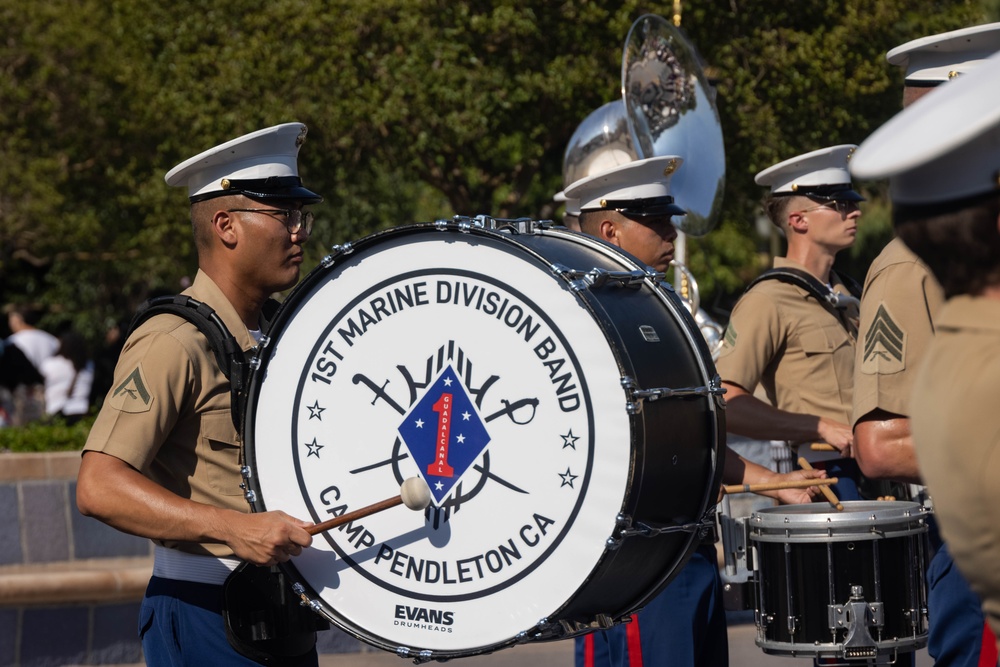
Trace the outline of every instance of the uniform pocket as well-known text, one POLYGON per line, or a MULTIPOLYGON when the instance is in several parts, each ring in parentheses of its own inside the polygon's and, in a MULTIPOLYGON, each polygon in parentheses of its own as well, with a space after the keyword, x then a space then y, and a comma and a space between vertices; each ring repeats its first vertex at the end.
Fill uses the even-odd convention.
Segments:
POLYGON ((201 457, 206 467, 206 480, 214 491, 225 496, 240 496, 244 493, 240 486, 243 481, 240 471, 240 458, 241 450, 229 411, 218 411, 206 415, 202 418, 200 440, 201 457))
MULTIPOLYGON (((799 341, 807 363, 806 373, 802 378, 816 394, 828 397, 845 395, 853 385, 854 348, 847 332, 836 323, 829 326, 822 326, 803 331, 799 336, 799 341)), ((848 401, 851 394, 847 393, 848 401)))

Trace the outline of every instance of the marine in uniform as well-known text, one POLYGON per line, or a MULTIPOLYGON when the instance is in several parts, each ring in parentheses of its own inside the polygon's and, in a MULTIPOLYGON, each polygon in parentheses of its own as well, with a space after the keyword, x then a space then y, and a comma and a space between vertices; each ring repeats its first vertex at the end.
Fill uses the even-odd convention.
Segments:
MULTIPOLYGON (((265 566, 287 561, 312 543, 305 522, 280 512, 250 513, 241 488, 240 443, 231 413, 230 386, 206 337, 192 324, 175 315, 158 315, 143 323, 127 340, 116 368, 114 382, 86 443, 78 481, 77 500, 80 511, 117 529, 154 540, 154 570, 140 612, 139 631, 148 664, 256 664, 229 647, 221 613, 223 583, 242 560, 265 566)), ((299 280, 303 245, 309 237, 312 216, 302 206, 322 202, 322 197, 303 187, 297 171, 297 156, 307 130, 301 123, 287 123, 245 135, 197 155, 173 168, 165 177, 167 185, 187 187, 200 270, 186 294, 212 307, 245 352, 255 345, 262 326, 262 307, 273 293, 290 288, 299 280)), ((314 648, 301 659, 301 664, 316 664, 314 648)))
POLYGON ((935 333, 918 370, 908 410, 919 471, 933 498, 936 518, 956 564, 980 598, 994 635, 1000 630, 1000 488, 995 479, 1000 470, 1000 418, 994 405, 1000 382, 1000 183, 1000 55, 993 55, 970 72, 933 91, 889 121, 862 144, 851 167, 856 178, 889 178, 894 223, 898 236, 928 265, 944 291, 947 301, 934 317, 935 333))
MULTIPOLYGON (((728 663, 728 645, 725 614, 714 539, 710 538, 700 546, 670 584, 627 623, 577 639, 575 664, 579 667, 627 666, 640 664, 717 667, 728 663)), ((670 267, 677 233, 671 218, 685 213, 670 196, 670 178, 683 162, 678 156, 662 156, 622 164, 570 184, 563 193, 567 200, 579 205, 581 230, 620 248, 634 256, 640 263, 662 273, 670 267)), ((804 471, 780 475, 727 451, 723 480, 729 483, 753 484, 822 477, 825 473, 804 471)), ((788 489, 767 493, 783 502, 808 502, 819 492, 815 486, 807 489, 788 489)))
POLYGON ((741 297, 732 312, 716 367, 727 390, 727 431, 759 440, 782 440, 797 444, 826 442, 840 453, 816 453, 806 449, 799 453, 841 480, 833 489, 841 499, 858 499, 856 464, 849 458, 853 439, 850 427, 858 304, 847 284, 832 268, 836 253, 853 246, 861 213, 857 203, 863 199, 852 187, 847 165, 855 145, 840 145, 814 151, 782 162, 756 174, 756 182, 771 189, 765 207, 771 220, 786 235, 787 256, 774 258, 774 279, 756 280, 741 297))
MULTIPOLYGON (((934 319, 944 301, 944 292, 926 265, 897 237, 886 246, 872 264, 866 277, 862 300, 855 374, 853 421, 856 459, 866 477, 920 485, 922 481, 911 439, 908 404, 916 377, 916 369, 934 335, 934 319)), ((934 553, 927 570, 929 631, 928 651, 938 665, 997 665, 994 640, 981 611, 980 602, 955 566, 932 520, 931 540, 934 553)), ((1000 24, 989 24, 916 39, 888 51, 887 60, 905 70, 904 107, 935 87, 969 71, 1000 48, 1000 24)))

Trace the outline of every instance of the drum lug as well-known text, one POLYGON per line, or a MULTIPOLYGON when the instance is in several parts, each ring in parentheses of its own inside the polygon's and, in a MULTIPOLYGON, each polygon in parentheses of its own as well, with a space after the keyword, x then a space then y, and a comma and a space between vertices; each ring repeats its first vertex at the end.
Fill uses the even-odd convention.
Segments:
POLYGON ((640 289, 648 279, 658 282, 663 280, 665 274, 652 270, 614 271, 598 268, 593 268, 586 270, 573 269, 564 265, 557 263, 550 265, 550 270, 554 275, 566 279, 570 284, 571 289, 577 293, 589 288, 600 288, 612 284, 633 289, 640 289))
POLYGON ((240 484, 240 488, 244 490, 244 497, 247 502, 251 504, 256 503, 256 493, 251 489, 249 489, 249 483, 253 476, 252 469, 248 466, 245 465, 240 468, 241 475, 244 481, 240 484))
POLYGON ((419 665, 430 661, 434 659, 432 650, 422 650, 418 652, 414 652, 411 648, 399 646, 395 650, 396 655, 404 659, 409 658, 413 660, 413 663, 419 665))
POLYGON ((849 601, 843 605, 832 605, 828 606, 829 626, 832 631, 847 630, 847 635, 844 641, 842 655, 846 659, 874 658, 878 652, 878 645, 869 631, 869 626, 884 627, 884 618, 883 603, 879 602, 867 603, 864 598, 862 586, 853 585, 849 601))
POLYGON ((628 616, 616 620, 612 616, 605 614, 598 614, 588 621, 581 621, 561 620, 553 622, 546 618, 541 619, 536 625, 525 631, 520 632, 516 637, 516 643, 521 644, 536 641, 547 641, 579 636, 597 630, 605 630, 628 620, 628 616))
POLYGON ((666 398, 678 398, 694 396, 705 396, 720 397, 727 391, 721 385, 721 379, 717 374, 707 386, 680 388, 671 388, 665 387, 646 389, 640 389, 634 379, 628 376, 623 376, 620 383, 629 395, 630 400, 626 405, 626 411, 631 415, 639 414, 642 410, 643 401, 651 402, 666 398))

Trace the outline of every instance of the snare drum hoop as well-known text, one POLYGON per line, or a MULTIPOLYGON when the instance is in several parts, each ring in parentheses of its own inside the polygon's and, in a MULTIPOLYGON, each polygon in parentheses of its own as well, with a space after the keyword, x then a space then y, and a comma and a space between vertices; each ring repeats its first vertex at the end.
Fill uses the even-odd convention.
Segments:
MULTIPOLYGON (((340 258, 356 250, 375 244, 385 237, 427 230, 428 225, 412 225, 378 233, 359 241, 351 248, 343 250, 324 261, 324 266, 316 269, 293 290, 286 302, 276 317, 272 332, 282 333, 296 311, 300 294, 308 295, 315 287, 314 283, 324 281, 328 271, 340 258)), ((691 333, 697 330, 688 313, 663 292, 664 286, 647 279, 662 302, 667 305, 676 322, 682 323, 692 349, 703 351, 703 341, 691 333)), ((247 444, 248 462, 252 468, 256 465, 253 428, 262 378, 258 372, 251 377, 250 399, 244 423, 244 440, 247 444)), ((391 650, 394 645, 372 637, 362 628, 356 627, 350 619, 328 612, 324 609, 322 613, 349 632, 370 643, 391 650)), ((589 245, 603 253, 615 255, 618 261, 632 260, 612 247, 593 239, 569 232, 547 230, 547 234, 566 237, 575 242, 589 245)), ((486 230, 472 230, 473 234, 483 235, 517 246, 520 253, 529 255, 542 266, 549 266, 544 257, 529 246, 517 242, 516 238, 486 230)), ((436 656, 475 654, 508 645, 514 640, 503 640, 491 644, 479 646, 470 651, 434 650, 436 656)), ((259 479, 251 474, 247 484, 256 496, 250 502, 255 511, 266 511, 266 500, 260 492, 259 479)), ((617 361, 619 369, 629 369, 630 360, 622 358, 621 350, 609 337, 609 329, 603 325, 599 327, 607 340, 609 351, 617 361)), ((265 340, 253 361, 264 369, 273 349, 265 340)), ((594 321, 600 323, 600 312, 584 293, 578 300, 594 321)), ((296 579, 301 580, 309 596, 319 597, 308 580, 304 580, 292 563, 283 566, 296 579)), ((707 353, 697 354, 697 361, 704 377, 712 377, 714 370, 710 373, 706 365, 707 353)), ((721 468, 715 464, 718 459, 718 448, 712 450, 713 467, 712 476, 716 482, 721 474, 721 468)), ((586 584, 593 573, 599 570, 607 554, 594 561, 591 575, 581 581, 578 590, 586 584)), ((711 483, 706 489, 701 506, 706 509, 714 496, 711 483)), ((672 571, 679 569, 680 561, 686 560, 693 551, 694 541, 692 537, 691 546, 679 558, 672 571)), ((708 401, 719 423, 722 417, 714 402, 708 401)), ((622 502, 629 497, 626 493, 621 496, 622 502)), ((571 601, 571 596, 563 603, 563 607, 571 601)), ((561 608, 554 611, 556 617, 561 608)))
POLYGON ((926 510, 917 503, 906 501, 843 501, 844 511, 839 511, 824 503, 789 505, 763 508, 754 512, 749 519, 750 539, 761 542, 818 542, 872 540, 891 538, 923 533, 928 531, 926 510))

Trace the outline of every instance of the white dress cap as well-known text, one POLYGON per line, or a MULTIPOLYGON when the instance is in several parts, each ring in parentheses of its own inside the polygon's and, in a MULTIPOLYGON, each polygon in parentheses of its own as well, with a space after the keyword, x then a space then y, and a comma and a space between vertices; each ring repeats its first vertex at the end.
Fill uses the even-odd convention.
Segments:
POLYGON ((906 85, 918 85, 933 86, 970 71, 1000 49, 1000 23, 991 23, 920 38, 894 48, 886 54, 887 62, 905 69, 906 85))
POLYGON ((564 191, 560 191, 554 195, 554 202, 565 203, 565 213, 568 215, 572 215, 579 216, 580 212, 579 203, 578 199, 571 199, 567 198, 564 191))
POLYGON ((568 200, 578 200, 580 211, 608 209, 618 210, 627 215, 641 217, 671 215, 684 215, 685 211, 675 204, 669 188, 670 177, 684 162, 679 156, 661 156, 625 163, 598 174, 580 179, 565 188, 564 195, 568 200))
POLYGON ((258 199, 300 200, 306 203, 318 203, 323 198, 302 186, 297 167, 297 155, 307 133, 305 124, 293 122, 262 129, 229 141, 194 156, 172 168, 164 177, 169 186, 186 186, 192 202, 223 195, 242 194, 258 199))
POLYGON ((837 199, 859 201, 865 199, 852 189, 851 178, 848 165, 857 146, 852 144, 829 147, 810 152, 784 161, 759 172, 754 179, 758 185, 769 187, 773 196, 799 195, 823 199, 837 199))
POLYGON ((890 178, 891 199, 898 204, 928 204, 952 201, 997 190, 1000 167, 1000 54, 996 54, 972 71, 928 93, 919 102, 904 109, 864 141, 852 160, 851 169, 855 177, 863 179, 890 178))

